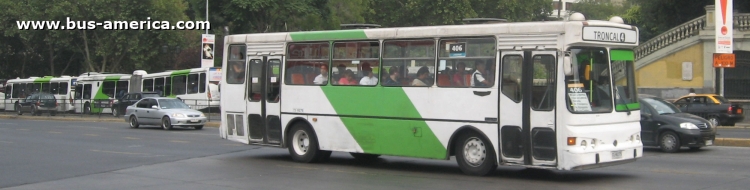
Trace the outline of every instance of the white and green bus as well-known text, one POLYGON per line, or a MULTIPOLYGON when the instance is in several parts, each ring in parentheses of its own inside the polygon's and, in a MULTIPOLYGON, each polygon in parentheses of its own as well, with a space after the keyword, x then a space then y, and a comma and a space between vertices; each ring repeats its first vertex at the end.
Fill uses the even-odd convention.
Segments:
POLYGON ((499 165, 505 165, 564 170, 580 170, 633 162, 643 154, 640 132, 640 114, 634 77, 633 50, 638 44, 638 29, 617 19, 606 21, 585 20, 582 15, 575 15, 568 21, 529 22, 366 29, 229 35, 225 37, 223 69, 220 137, 246 144, 287 148, 295 161, 314 162, 327 159, 332 151, 348 152, 357 159, 371 159, 383 155, 438 159, 449 159, 454 155, 461 170, 468 174, 483 175, 493 171, 499 165))
POLYGON ((50 76, 46 76, 42 77, 32 77, 24 79, 20 79, 20 78, 8 80, 5 85, 5 95, 2 103, 5 110, 8 111, 16 111, 18 104, 20 101, 33 93, 39 92, 50 93, 54 95, 58 103, 58 112, 70 112, 74 111, 74 107, 72 103, 72 100, 74 92, 74 86, 77 80, 77 77, 65 76, 56 77, 50 76))
POLYGON ((77 113, 91 114, 98 113, 111 113, 111 107, 115 99, 116 99, 130 92, 130 81, 131 75, 127 74, 98 73, 93 72, 85 73, 79 76, 77 83, 75 86, 75 92, 73 100, 74 106, 77 113))
POLYGON ((215 108, 219 107, 220 98, 219 87, 219 83, 222 79, 221 68, 213 67, 208 68, 197 68, 173 71, 168 71, 156 73, 143 74, 141 89, 144 92, 159 92, 162 96, 179 98, 189 105, 196 109, 215 108))

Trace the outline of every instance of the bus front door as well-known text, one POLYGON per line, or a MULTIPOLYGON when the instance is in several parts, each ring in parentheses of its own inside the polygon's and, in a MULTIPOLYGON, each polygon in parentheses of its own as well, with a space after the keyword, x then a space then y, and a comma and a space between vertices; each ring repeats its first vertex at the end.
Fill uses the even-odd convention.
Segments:
POLYGON ((555 51, 504 51, 501 55, 501 82, 500 86, 502 94, 500 98, 500 129, 501 157, 504 162, 522 165, 549 166, 556 166, 555 111, 555 71, 555 51))
POLYGON ((249 139, 251 143, 264 144, 281 145, 280 101, 281 73, 281 64, 283 57, 279 56, 258 56, 250 58, 249 67, 250 79, 247 88, 247 101, 246 114, 247 112, 249 139))

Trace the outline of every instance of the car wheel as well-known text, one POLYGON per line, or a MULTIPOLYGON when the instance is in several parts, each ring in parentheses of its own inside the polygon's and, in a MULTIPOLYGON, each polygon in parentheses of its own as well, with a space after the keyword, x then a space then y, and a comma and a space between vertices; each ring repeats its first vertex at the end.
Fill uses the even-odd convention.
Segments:
POLYGON ((456 156, 459 167, 465 174, 483 176, 488 174, 497 168, 494 150, 488 140, 485 139, 476 132, 472 131, 471 132, 461 133, 457 140, 454 149, 456 153, 456 156))
POLYGON ((137 118, 135 116, 131 116, 129 120, 130 127, 133 128, 138 128, 139 126, 139 124, 137 118))
POLYGON ((38 115, 37 111, 38 113, 36 106, 32 106, 31 109, 30 113, 33 117, 34 116, 38 115))
POLYGON ((171 121, 169 117, 166 116, 162 118, 162 128, 165 130, 171 130, 173 126, 172 127, 171 121))
POLYGON ((376 154, 360 153, 351 153, 349 154, 355 158, 355 159, 365 161, 372 161, 377 160, 377 158, 381 155, 376 154))
POLYGON ((709 116, 707 120, 715 127, 720 126, 720 123, 718 117, 714 116, 709 116))
POLYGON ((119 117, 120 115, 119 111, 117 110, 120 110, 115 107, 113 107, 112 110, 112 115, 115 117, 119 117))
POLYGON ((330 151, 323 151, 319 150, 318 142, 316 136, 311 129, 311 128, 306 125, 301 123, 296 123, 290 131, 291 136, 288 136, 292 138, 287 138, 287 142, 288 150, 293 160, 299 162, 308 163, 317 162, 325 159, 326 155, 330 157, 330 151))
POLYGON ((660 147, 662 151, 669 153, 673 153, 679 151, 680 147, 680 141, 678 137, 675 133, 670 131, 666 131, 661 134, 660 139, 660 147))
POLYGON ((201 130, 203 127, 203 125, 198 125, 200 126, 195 126, 194 129, 199 130, 201 130))
POLYGON ((17 110, 17 114, 20 115, 24 114, 23 113, 22 108, 20 105, 16 105, 15 108, 17 110))

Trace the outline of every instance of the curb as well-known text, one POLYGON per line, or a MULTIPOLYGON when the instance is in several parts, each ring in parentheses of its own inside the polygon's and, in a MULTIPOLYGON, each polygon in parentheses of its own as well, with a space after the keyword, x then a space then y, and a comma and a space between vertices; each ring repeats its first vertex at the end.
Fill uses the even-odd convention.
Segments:
MULTIPOLYGON (((93 118, 71 117, 61 117, 39 116, 29 116, 7 115, 0 115, 0 119, 10 119, 33 120, 43 120, 64 121, 68 121, 91 122, 118 122, 125 123, 125 120, 120 118, 93 118)), ((216 121, 209 121, 204 124, 205 127, 219 127, 220 122, 216 121)))
POLYGON ((750 147, 750 139, 730 138, 716 138, 714 142, 714 145, 717 146, 727 146, 746 147, 750 147))

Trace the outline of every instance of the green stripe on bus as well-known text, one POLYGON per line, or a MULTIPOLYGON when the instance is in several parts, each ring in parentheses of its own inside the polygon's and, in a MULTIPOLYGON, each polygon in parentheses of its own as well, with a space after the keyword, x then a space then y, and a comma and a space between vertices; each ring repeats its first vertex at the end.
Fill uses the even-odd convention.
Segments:
POLYGON ((33 83, 46 83, 50 82, 52 78, 36 78, 38 79, 34 79, 33 83))
POLYGON ((324 31, 302 32, 295 32, 289 33, 293 41, 312 41, 335 40, 358 39, 367 39, 367 35, 365 34, 364 30, 341 30, 337 31, 324 31))
MULTIPOLYGON (((385 119, 341 117, 342 121, 352 136, 366 153, 428 158, 441 159, 445 158, 447 150, 438 139, 424 120, 385 119)), ((422 119, 416 108, 402 88, 392 87, 351 87, 321 86, 322 90, 338 115, 380 117, 392 117, 422 119)))
POLYGON ((187 69, 183 70, 173 71, 171 74, 171 76, 181 75, 185 75, 189 74, 191 70, 190 69, 187 69))
POLYGON ((628 109, 631 110, 635 110, 640 109, 640 104, 638 103, 628 103, 630 104, 617 104, 616 107, 616 111, 627 111, 628 109), (627 105, 627 107, 625 106, 627 105))
POLYGON ((616 61, 633 61, 634 59, 634 52, 631 50, 610 50, 611 60, 616 61))
POLYGON ((121 77, 122 76, 108 76, 102 81, 118 81, 121 77))

